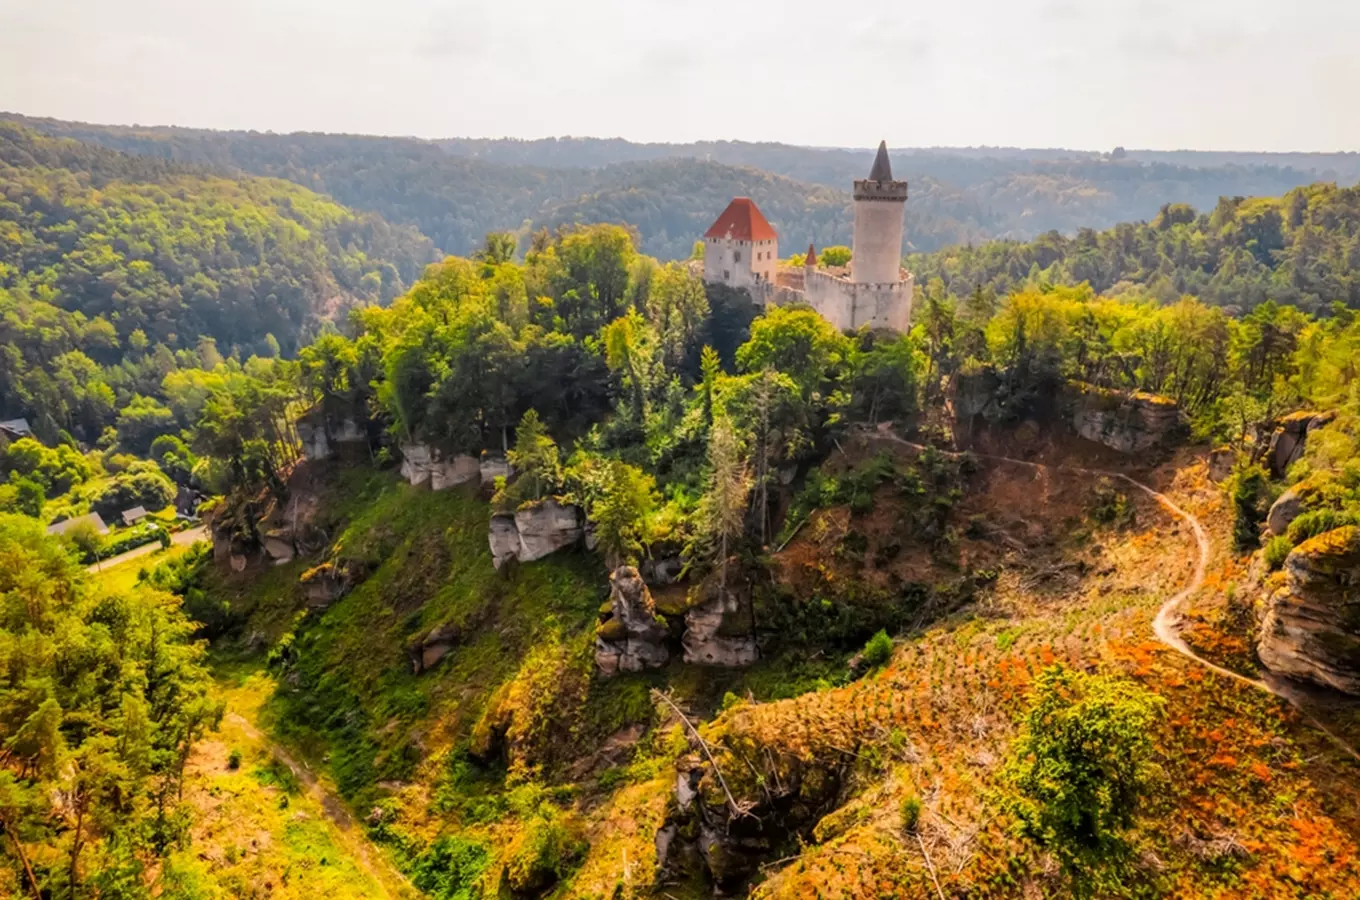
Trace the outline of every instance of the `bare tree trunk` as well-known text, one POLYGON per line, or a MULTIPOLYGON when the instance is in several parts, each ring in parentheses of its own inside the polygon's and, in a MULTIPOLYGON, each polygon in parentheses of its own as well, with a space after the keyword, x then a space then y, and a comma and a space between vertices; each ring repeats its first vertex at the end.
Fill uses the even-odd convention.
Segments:
POLYGON ((33 870, 18 835, 5 819, 0 818, 0 826, 10 837, 14 845, 16 853, 23 866, 33 895, 36 900, 42 900, 42 893, 33 870))

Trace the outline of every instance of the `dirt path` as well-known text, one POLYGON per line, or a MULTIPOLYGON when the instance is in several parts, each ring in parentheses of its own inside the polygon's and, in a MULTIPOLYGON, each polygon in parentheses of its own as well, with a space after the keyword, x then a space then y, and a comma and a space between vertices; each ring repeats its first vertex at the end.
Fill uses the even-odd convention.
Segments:
POLYGON ((338 830, 340 839, 350 855, 360 867, 378 882, 388 889, 393 897, 402 898, 422 896, 409 881, 362 833, 343 800, 327 787, 305 763, 300 763, 282 746, 237 712, 228 712, 226 718, 272 754, 277 760, 287 766, 298 779, 310 797, 322 808, 338 830))
MULTIPOLYGON (((1143 492, 1173 515, 1190 525, 1197 544, 1197 558, 1191 579, 1183 589, 1163 603, 1153 621, 1153 633, 1161 643, 1188 660, 1218 675, 1268 693, 1290 704, 1347 755, 1360 763, 1360 753, 1346 741, 1307 712, 1304 706, 1307 698, 1303 690, 1278 678, 1254 679, 1216 664, 1200 656, 1185 642, 1180 632, 1183 621, 1181 604, 1202 587, 1212 551, 1212 545, 1200 521, 1165 495, 1123 473, 1075 466, 1049 465, 1003 456, 980 453, 973 453, 978 458, 1021 466, 1037 471, 1048 470, 1070 472, 1118 479, 1143 492)), ((927 450, 925 446, 901 438, 881 427, 874 432, 863 432, 866 437, 891 441, 921 452, 927 450)), ((957 459, 962 453, 935 449, 939 452, 957 459)))

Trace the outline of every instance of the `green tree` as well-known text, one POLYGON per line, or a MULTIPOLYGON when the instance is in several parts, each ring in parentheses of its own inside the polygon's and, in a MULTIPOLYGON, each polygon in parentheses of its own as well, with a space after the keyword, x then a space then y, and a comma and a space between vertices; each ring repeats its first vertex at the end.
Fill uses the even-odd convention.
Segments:
POLYGON ((516 473, 515 480, 509 488, 499 492, 498 503, 515 506, 521 503, 538 501, 557 490, 562 480, 559 451, 556 443, 548 433, 536 410, 531 408, 525 413, 516 429, 515 443, 507 458, 516 473))
POLYGON ((843 245, 834 245, 823 248, 818 255, 819 266, 824 268, 833 267, 843 267, 850 263, 852 256, 852 249, 843 245))
POLYGON ((1129 855, 1128 830, 1159 781, 1159 771, 1153 762, 1155 726, 1166 701, 1130 681, 1087 674, 1053 665, 1038 675, 1029 698, 1029 709, 1005 772, 1016 793, 1009 804, 1027 836, 1055 852, 1070 880, 1075 897, 1103 896, 1120 889, 1129 855))
POLYGON ((700 503, 699 514, 701 538, 707 543, 711 557, 718 567, 721 589, 727 591, 728 563, 734 543, 744 534, 748 498, 751 484, 747 465, 742 457, 739 439, 729 420, 719 417, 714 423, 709 435, 707 489, 700 503))

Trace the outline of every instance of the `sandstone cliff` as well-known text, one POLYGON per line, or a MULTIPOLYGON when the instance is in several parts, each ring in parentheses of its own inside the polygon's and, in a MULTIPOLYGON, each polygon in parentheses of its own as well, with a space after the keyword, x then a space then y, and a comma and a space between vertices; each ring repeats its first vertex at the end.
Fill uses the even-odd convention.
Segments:
POLYGON ((1168 443, 1185 429, 1185 420, 1176 404, 1168 398, 1140 392, 1126 393, 1107 390, 1088 385, 1072 385, 1074 396, 1073 428, 1083 437, 1127 454, 1140 453, 1168 443))
POLYGON ((1258 648, 1260 659, 1270 670, 1360 696, 1360 528, 1349 526, 1314 537, 1291 552, 1286 561, 1284 584, 1274 591, 1267 602, 1258 648))

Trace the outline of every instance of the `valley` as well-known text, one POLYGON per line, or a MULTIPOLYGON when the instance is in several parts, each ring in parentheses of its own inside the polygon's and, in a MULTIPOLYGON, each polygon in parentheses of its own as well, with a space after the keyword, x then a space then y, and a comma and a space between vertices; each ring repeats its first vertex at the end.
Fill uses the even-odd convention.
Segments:
POLYGON ((871 159, 777 145, 520 144, 126 128, 20 119, 0 125, 0 895, 46 898, 767 898, 1352 898, 1360 889, 1360 404, 1359 189, 1233 161, 919 152, 900 159, 1013 181, 1127 176, 1160 201, 1118 225, 1077 204, 1089 227, 1025 230, 973 186, 907 188, 885 146, 871 159), (1164 180, 1270 191, 1187 206, 1164 180), (938 214, 936 244, 902 245, 938 214))

